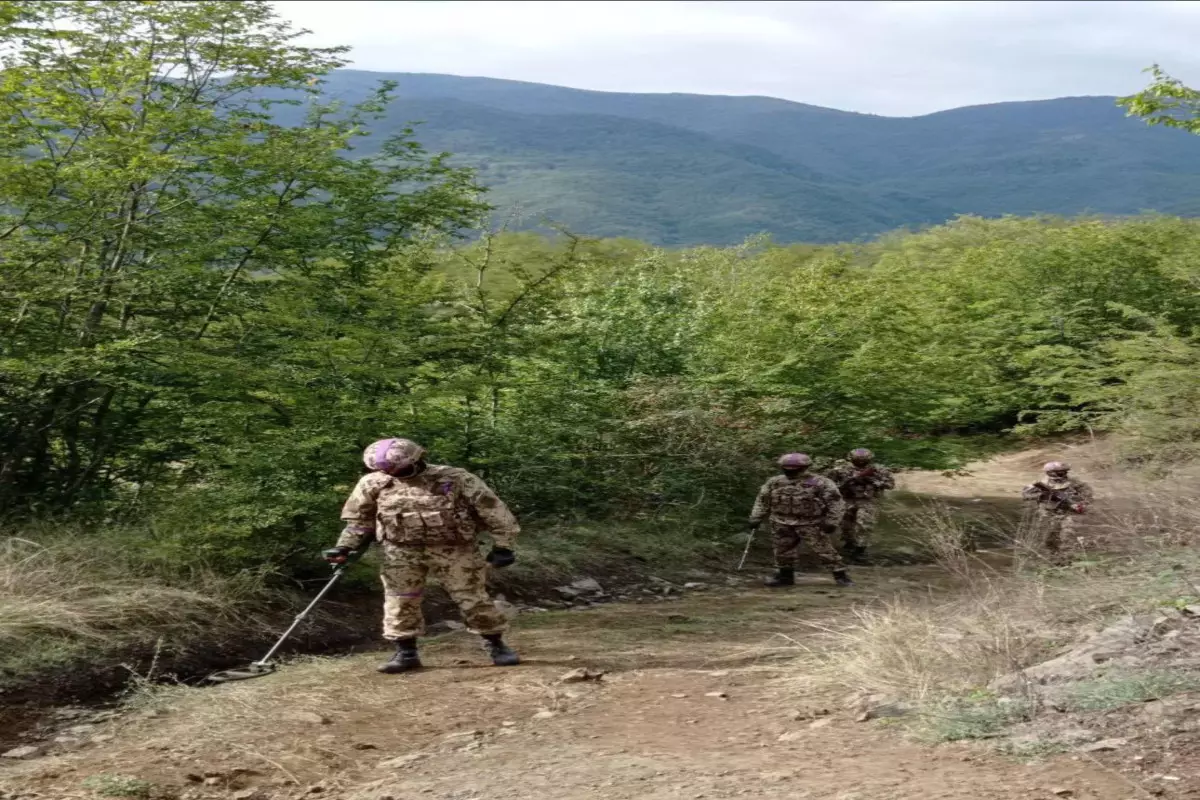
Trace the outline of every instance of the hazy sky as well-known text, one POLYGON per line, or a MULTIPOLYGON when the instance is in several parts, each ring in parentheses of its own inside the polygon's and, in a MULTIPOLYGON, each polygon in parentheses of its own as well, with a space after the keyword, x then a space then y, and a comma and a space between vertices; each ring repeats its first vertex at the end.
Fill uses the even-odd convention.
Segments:
POLYGON ((1155 62, 1194 87, 1200 84, 1200 2, 726 2, 570 2, 563 0, 540 2, 336 2, 291 0, 274 3, 282 15, 313 32, 312 44, 351 44, 355 68, 496 77, 613 91, 765 95, 849 110, 894 115, 919 114, 963 105, 1065 96, 1132 93, 1146 84, 1141 70, 1155 62))

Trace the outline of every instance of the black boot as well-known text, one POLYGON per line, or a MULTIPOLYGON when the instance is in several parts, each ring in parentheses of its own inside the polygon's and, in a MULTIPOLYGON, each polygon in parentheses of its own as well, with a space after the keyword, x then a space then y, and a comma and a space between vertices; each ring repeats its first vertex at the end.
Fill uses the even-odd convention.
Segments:
POLYGON ((847 587, 855 585, 848 575, 847 571, 844 569, 833 570, 833 576, 836 584, 839 586, 847 587))
POLYGON ((494 665, 499 666, 513 666, 520 664, 520 659, 517 653, 504 642, 500 634, 491 634, 483 637, 494 665))
POLYGON ((772 588, 786 587, 795 585, 795 574, 794 567, 778 567, 776 575, 765 582, 765 585, 772 588))
POLYGON ((397 640, 397 650, 388 661, 377 668, 379 672, 387 674, 397 674, 416 670, 422 667, 418 652, 415 638, 397 640))

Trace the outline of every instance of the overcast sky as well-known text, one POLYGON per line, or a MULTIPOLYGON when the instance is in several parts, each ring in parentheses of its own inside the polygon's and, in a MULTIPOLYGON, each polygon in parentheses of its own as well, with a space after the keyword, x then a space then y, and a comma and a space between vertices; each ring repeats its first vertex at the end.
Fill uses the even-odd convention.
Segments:
POLYGON ((608 91, 765 95, 847 110, 893 115, 914 115, 971 104, 1080 95, 1130 94, 1146 84, 1141 70, 1155 62, 1190 85, 1200 87, 1200 2, 636 2, 570 2, 562 0, 543 2, 327 2, 320 0, 276 1, 281 15, 314 32, 311 44, 350 44, 355 68, 379 71, 429 72, 514 79, 608 91))

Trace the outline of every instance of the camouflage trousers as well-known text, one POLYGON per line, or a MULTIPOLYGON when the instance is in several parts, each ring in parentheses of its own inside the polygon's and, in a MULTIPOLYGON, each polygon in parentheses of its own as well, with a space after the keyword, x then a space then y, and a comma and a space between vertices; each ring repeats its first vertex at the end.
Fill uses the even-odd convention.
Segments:
POLYGON ((508 622, 488 595, 486 585, 488 565, 476 547, 447 545, 401 546, 384 544, 381 577, 385 593, 384 606, 383 633, 386 639, 395 640, 419 636, 424 633, 422 600, 428 577, 432 574, 459 607, 469 631, 484 635, 504 632, 508 622))
POLYGON ((1034 527, 1035 543, 1042 553, 1052 561, 1061 563, 1069 560, 1083 548, 1083 541, 1080 535, 1078 515, 1057 513, 1038 509, 1034 514, 1034 527))
POLYGON ((821 528, 820 524, 806 524, 788 525, 772 522, 771 527, 773 539, 775 562, 777 567, 795 566, 797 551, 802 543, 806 543, 818 556, 824 565, 832 569, 842 569, 844 564, 829 536, 821 528))
POLYGON ((847 500, 844 514, 840 524, 843 548, 869 547, 871 533, 878 519, 878 503, 874 500, 860 499, 862 500, 847 500))

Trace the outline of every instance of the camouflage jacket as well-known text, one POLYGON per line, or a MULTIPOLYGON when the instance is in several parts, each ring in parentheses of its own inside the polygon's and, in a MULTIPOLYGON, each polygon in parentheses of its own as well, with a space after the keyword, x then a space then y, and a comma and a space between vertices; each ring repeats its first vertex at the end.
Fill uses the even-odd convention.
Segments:
POLYGON ((886 491, 895 488, 895 480, 892 472, 886 467, 874 464, 860 469, 848 461, 838 461, 826 474, 838 487, 844 498, 849 501, 878 499, 886 491))
POLYGON ((410 478, 397 478, 382 472, 371 472, 360 479, 342 509, 341 518, 346 524, 337 545, 356 549, 371 540, 400 545, 445 544, 459 546, 477 546, 477 533, 482 529, 488 530, 497 546, 511 549, 520 530, 517 519, 484 481, 468 471, 450 466, 429 465, 420 475, 410 478))
POLYGON ((821 475, 806 475, 793 479, 783 475, 778 475, 767 480, 760 490, 750 515, 750 522, 756 524, 769 517, 772 523, 786 525, 834 524, 840 522, 845 510, 845 502, 834 483, 821 475))
POLYGON ((1065 480, 1057 481, 1046 479, 1024 487, 1022 491, 1022 496, 1024 500, 1036 503, 1040 510, 1060 514, 1083 513, 1074 507, 1078 506, 1084 509, 1093 501, 1094 495, 1090 486, 1082 481, 1070 477, 1065 480))

